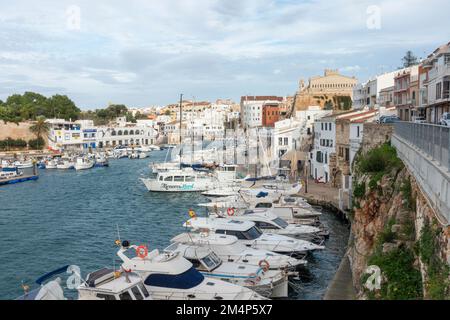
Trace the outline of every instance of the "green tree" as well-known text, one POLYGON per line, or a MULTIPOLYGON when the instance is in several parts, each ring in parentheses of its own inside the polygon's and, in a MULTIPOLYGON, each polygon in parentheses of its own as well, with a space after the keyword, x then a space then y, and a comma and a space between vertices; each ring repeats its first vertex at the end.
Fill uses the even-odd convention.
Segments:
POLYGON ((42 139, 42 135, 46 134, 49 130, 49 126, 47 122, 46 121, 45 117, 41 116, 39 116, 36 120, 36 122, 31 126, 29 130, 34 134, 36 135, 38 143, 37 145, 38 149, 44 145, 40 146, 42 139))
POLYGON ((418 64, 418 58, 414 55, 412 51, 408 50, 405 55, 402 59, 404 69, 418 64))

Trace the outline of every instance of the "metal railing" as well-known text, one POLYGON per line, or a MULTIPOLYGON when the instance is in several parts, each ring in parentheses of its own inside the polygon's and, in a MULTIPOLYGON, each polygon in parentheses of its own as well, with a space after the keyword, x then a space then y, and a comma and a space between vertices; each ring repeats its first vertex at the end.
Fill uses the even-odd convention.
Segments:
POLYGON ((450 172, 450 127, 428 124, 424 124, 405 122, 395 123, 395 134, 428 155, 435 161, 439 162, 439 165, 444 167, 450 172))

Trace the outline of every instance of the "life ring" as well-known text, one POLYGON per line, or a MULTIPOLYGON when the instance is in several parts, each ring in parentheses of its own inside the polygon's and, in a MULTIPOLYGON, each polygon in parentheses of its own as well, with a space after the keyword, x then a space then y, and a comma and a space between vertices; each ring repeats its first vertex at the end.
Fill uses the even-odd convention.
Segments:
POLYGON ((261 267, 263 271, 266 272, 270 269, 270 263, 266 260, 261 260, 258 265, 259 265, 260 269, 261 267))
POLYGON ((227 211, 228 216, 230 216, 230 217, 235 215, 235 209, 233 208, 228 208, 227 211))
POLYGON ((136 250, 136 253, 139 258, 144 259, 148 256, 148 250, 147 246, 143 245, 139 246, 136 250))
POLYGON ((194 210, 190 209, 189 212, 190 219, 191 218, 196 218, 196 214, 194 210))

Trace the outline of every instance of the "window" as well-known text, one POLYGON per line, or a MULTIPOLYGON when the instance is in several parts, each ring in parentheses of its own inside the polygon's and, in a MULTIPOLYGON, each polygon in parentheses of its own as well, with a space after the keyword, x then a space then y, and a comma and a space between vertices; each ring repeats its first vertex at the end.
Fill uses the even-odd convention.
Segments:
POLYGON ((167 177, 163 180, 168 182, 170 181, 171 183, 173 180, 173 176, 168 176, 170 177, 167 177))
POLYGON ((184 182, 184 177, 182 176, 175 176, 174 179, 175 182, 184 182))
POLYGON ((139 287, 146 298, 149 297, 149 294, 147 290, 143 284, 141 283, 140 282, 139 287))
POLYGON ((357 136, 359 139, 360 135, 360 128, 361 127, 357 126, 357 136))
POLYGON ((119 299, 123 301, 126 301, 133 300, 129 292, 127 291, 119 295, 119 299))
POLYGON ((289 139, 288 138, 284 138, 284 145, 288 145, 289 143, 289 139))
POLYGON ((96 294, 96 296, 100 299, 107 300, 105 301, 110 301, 117 300, 115 296, 114 295, 104 294, 96 294))
POLYGON ((436 83, 436 99, 441 99, 442 95, 442 83, 438 83, 437 85, 436 83))
POLYGON ((278 229, 277 227, 271 224, 264 222, 259 221, 255 222, 256 226, 261 229, 264 230, 273 230, 278 229))
POLYGON ((279 138, 279 145, 281 146, 283 143, 283 138, 279 138))
POLYGON ((193 176, 186 176, 185 178, 185 182, 195 182, 195 177, 193 176))
POLYGON ((277 217, 279 218, 274 219, 273 222, 277 224, 279 226, 284 229, 288 227, 289 225, 286 221, 281 218, 277 217))
POLYGON ((133 294, 137 300, 143 300, 144 298, 139 290, 139 288, 135 286, 136 287, 132 287, 131 290, 133 294))
POLYGON ((144 283, 148 286, 162 287, 185 290, 190 289, 197 286, 203 282, 204 276, 194 268, 192 268, 183 273, 178 275, 156 274, 152 274, 147 277, 144 283))
POLYGON ((349 161, 350 159, 350 152, 349 148, 346 148, 345 151, 345 161, 349 161))

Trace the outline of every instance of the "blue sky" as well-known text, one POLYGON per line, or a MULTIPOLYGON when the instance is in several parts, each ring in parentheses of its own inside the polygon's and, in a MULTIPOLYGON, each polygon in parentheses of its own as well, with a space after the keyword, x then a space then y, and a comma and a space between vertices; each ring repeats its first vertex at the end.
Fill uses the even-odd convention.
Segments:
POLYGON ((440 45, 450 41, 450 2, 446 0, 393 0, 389 1, 321 0, 163 0, 108 0, 12 1, 0 0, 0 100, 11 94, 34 90, 48 96, 56 93, 67 94, 83 109, 103 108, 110 102, 139 107, 165 104, 177 101, 179 92, 197 100, 214 100, 218 98, 231 98, 238 100, 241 95, 291 95, 296 91, 299 79, 321 74, 325 68, 340 69, 344 74, 354 75, 363 82, 372 75, 400 67, 403 53, 410 48, 418 57, 424 57, 440 45), (380 9, 380 28, 367 28, 367 21, 375 16, 367 11, 370 5, 380 9), (80 9, 80 20, 74 19, 73 5, 80 9))

